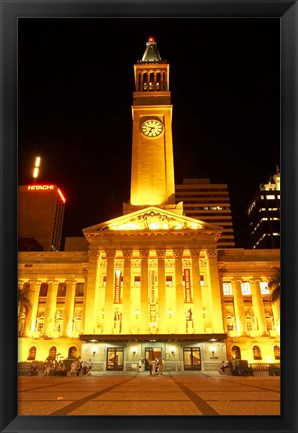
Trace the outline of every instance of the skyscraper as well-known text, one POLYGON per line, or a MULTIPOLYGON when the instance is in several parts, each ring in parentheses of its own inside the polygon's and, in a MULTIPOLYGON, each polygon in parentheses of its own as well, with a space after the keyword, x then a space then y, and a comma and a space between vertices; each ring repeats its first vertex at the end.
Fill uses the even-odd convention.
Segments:
POLYGON ((57 185, 49 184, 33 184, 29 185, 19 186, 18 191, 18 229, 19 251, 30 250, 59 251, 60 247, 62 235, 65 204, 65 198, 61 190, 57 185))
POLYGON ((280 173, 278 168, 276 173, 268 178, 267 183, 261 184, 259 190, 254 195, 248 206, 247 211, 252 248, 280 248, 280 173))
POLYGON ((183 180, 183 184, 176 184, 175 189, 175 195, 176 203, 183 202, 183 210, 185 215, 200 220, 222 227, 222 233, 218 242, 218 248, 228 248, 235 247, 233 225, 228 188, 227 184, 216 184, 210 183, 210 179, 206 178, 188 178, 183 180))

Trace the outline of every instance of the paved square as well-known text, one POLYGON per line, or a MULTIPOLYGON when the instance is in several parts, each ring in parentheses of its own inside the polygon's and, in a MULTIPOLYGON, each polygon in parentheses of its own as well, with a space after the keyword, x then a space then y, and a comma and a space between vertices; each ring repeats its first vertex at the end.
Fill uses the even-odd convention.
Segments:
POLYGON ((260 376, 246 377, 220 376, 216 373, 208 373, 195 372, 191 374, 180 373, 151 376, 147 373, 116 373, 106 372, 95 376, 69 377, 55 377, 47 376, 29 377, 21 376, 18 380, 18 415, 191 415, 195 416, 204 415, 216 416, 223 415, 280 415, 280 378, 276 376, 260 376))

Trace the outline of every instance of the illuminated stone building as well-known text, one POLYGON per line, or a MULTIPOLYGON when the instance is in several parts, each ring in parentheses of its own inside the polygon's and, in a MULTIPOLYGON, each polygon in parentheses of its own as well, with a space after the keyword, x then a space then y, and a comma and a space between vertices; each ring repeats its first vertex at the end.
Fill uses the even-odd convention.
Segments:
POLYGON ((267 282, 274 273, 274 267, 279 265, 279 251, 231 249, 219 250, 218 245, 222 230, 219 226, 183 215, 183 203, 175 204, 175 194, 171 120, 172 110, 169 87, 169 65, 160 58, 155 41, 149 38, 143 58, 134 66, 135 82, 132 111, 133 119, 131 201, 123 205, 123 216, 82 229, 88 244, 88 251, 38 252, 19 252, 19 284, 26 292, 31 301, 20 305, 19 326, 19 359, 45 359, 48 355, 77 356, 93 360, 94 370, 141 370, 149 368, 148 361, 153 358, 163 356, 166 370, 216 370, 221 360, 237 356, 258 362, 274 362, 279 356, 279 313, 268 297, 267 282))
POLYGON ((32 184, 30 185, 19 186, 18 191, 18 228, 19 250, 24 251, 37 250, 52 251, 56 251, 60 250, 64 217, 65 203, 65 198, 60 188, 55 185, 32 184))
POLYGON ((261 184, 259 189, 255 194, 248 206, 247 211, 252 248, 280 248, 280 173, 278 168, 276 173, 268 179, 267 183, 261 184))
POLYGON ((183 202, 183 209, 186 216, 202 220, 206 222, 215 224, 223 228, 220 239, 218 241, 218 248, 230 248, 235 247, 234 234, 229 194, 228 188, 227 184, 216 184, 210 183, 210 179, 206 178, 188 178, 183 180, 182 184, 176 184, 175 189, 175 195, 176 203, 183 202))

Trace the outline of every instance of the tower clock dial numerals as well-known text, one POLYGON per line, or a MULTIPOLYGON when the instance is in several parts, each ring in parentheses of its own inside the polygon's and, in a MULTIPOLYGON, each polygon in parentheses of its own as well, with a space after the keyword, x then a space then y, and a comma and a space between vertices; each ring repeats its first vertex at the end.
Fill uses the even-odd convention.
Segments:
POLYGON ((141 129, 142 133, 148 137, 152 137, 153 138, 159 136, 163 131, 163 126, 161 122, 157 120, 153 119, 149 120, 146 120, 146 121, 142 123, 141 129))

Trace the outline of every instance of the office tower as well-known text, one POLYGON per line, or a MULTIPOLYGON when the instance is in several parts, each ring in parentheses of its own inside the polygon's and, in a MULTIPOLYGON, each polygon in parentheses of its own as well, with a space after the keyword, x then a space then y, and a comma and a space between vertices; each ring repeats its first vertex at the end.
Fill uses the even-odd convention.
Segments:
POLYGON ((185 215, 200 220, 222 227, 222 233, 218 243, 218 248, 228 248, 235 247, 233 225, 228 188, 227 184, 216 184, 210 183, 210 179, 206 178, 188 178, 183 180, 182 184, 176 184, 175 191, 176 191, 175 196, 176 203, 183 202, 183 210, 185 215))
POLYGON ((275 174, 269 177, 268 181, 264 184, 261 184, 258 191, 254 195, 247 209, 247 215, 249 223, 249 229, 252 248, 280 248, 280 173, 278 167, 275 174))
POLYGON ((32 184, 28 185, 19 186, 18 191, 18 238, 20 251, 31 250, 58 251, 60 248, 63 226, 65 203, 65 198, 60 188, 53 184, 32 184))

